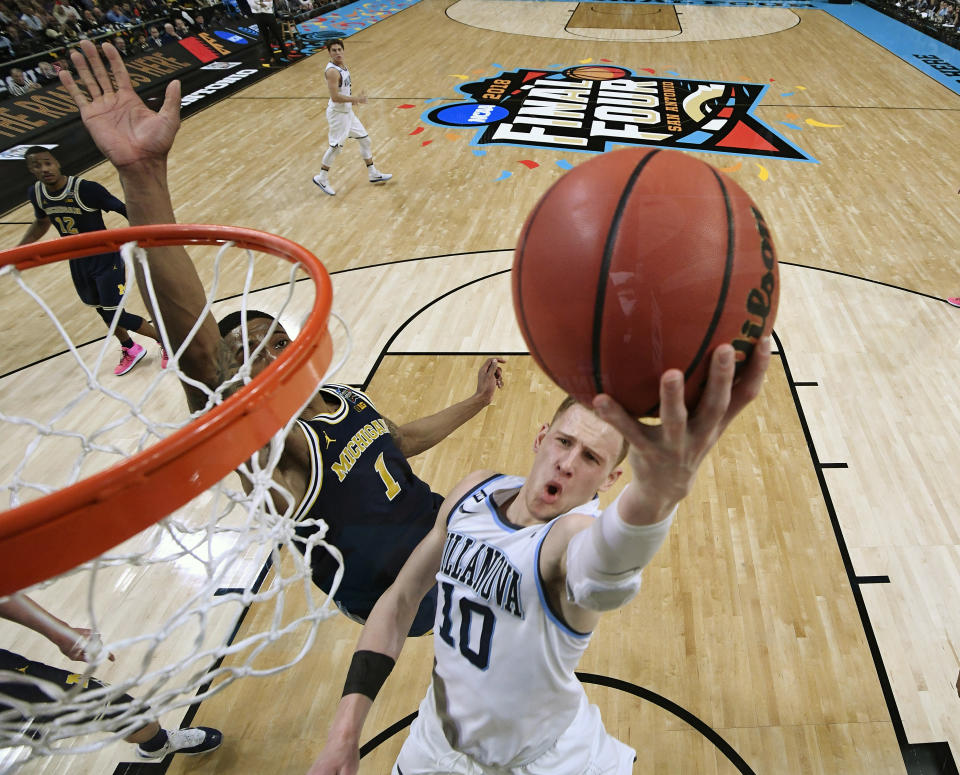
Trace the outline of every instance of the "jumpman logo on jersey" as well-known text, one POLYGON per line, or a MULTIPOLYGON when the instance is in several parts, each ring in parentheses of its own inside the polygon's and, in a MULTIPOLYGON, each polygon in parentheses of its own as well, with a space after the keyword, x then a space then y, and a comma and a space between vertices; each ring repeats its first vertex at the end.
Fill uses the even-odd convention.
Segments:
POLYGON ((323 431, 324 439, 326 443, 326 449, 328 449, 331 444, 336 442, 336 439, 329 437, 325 430, 323 431))
POLYGON ((124 295, 125 291, 125 285, 123 284, 118 284, 118 290, 120 295, 124 295))

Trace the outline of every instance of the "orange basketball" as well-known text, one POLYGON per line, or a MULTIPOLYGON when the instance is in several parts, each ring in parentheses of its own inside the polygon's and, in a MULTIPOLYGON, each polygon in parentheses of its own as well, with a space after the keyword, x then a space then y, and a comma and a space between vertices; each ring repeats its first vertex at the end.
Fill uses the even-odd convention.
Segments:
POLYGON ((734 344, 740 369, 760 337, 772 331, 779 295, 778 269, 771 233, 760 211, 739 185, 710 165, 682 152, 636 148, 603 153, 568 172, 546 191, 528 217, 519 238, 512 271, 513 299, 519 326, 534 359, 559 386, 585 403, 601 392, 609 394, 637 417, 657 414, 660 376, 669 367, 685 372, 687 406, 692 408, 704 386, 711 352, 724 341, 734 344))

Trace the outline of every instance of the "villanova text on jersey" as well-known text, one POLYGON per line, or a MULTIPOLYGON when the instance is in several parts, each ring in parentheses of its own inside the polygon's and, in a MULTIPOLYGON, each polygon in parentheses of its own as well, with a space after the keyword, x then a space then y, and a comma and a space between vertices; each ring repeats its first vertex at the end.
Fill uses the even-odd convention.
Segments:
POLYGON ((473 590, 478 596, 520 619, 525 618, 520 595, 521 573, 512 565, 507 557, 499 548, 460 533, 449 532, 446 538, 440 572, 455 581, 473 590))

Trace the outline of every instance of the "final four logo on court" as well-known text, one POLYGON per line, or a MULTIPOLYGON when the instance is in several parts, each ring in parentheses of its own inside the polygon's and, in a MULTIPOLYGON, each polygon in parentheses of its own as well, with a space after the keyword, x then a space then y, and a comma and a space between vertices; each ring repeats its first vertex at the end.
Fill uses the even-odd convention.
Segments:
POLYGON ((601 152, 613 145, 630 144, 810 161, 816 161, 752 114, 768 85, 760 84, 640 77, 622 66, 588 65, 557 71, 519 69, 457 87, 473 101, 430 109, 422 118, 433 124, 448 127, 477 127, 473 145, 495 144, 601 152))

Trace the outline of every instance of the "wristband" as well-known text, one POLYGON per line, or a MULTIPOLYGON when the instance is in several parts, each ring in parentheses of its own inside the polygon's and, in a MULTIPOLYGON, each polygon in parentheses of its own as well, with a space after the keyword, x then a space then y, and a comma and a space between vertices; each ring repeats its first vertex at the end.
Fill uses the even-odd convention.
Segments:
POLYGON ((364 650, 354 652, 343 689, 342 696, 355 693, 361 693, 373 701, 395 665, 395 660, 387 655, 377 652, 364 650))

